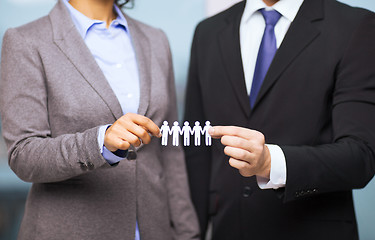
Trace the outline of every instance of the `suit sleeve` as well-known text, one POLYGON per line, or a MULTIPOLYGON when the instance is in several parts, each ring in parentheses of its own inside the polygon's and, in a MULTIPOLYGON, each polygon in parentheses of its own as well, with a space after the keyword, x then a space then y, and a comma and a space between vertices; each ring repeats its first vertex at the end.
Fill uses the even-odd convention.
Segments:
MULTIPOLYGON (((168 193, 168 197, 170 208, 170 215, 174 232, 174 239, 198 239, 199 235, 198 223, 195 211, 191 202, 186 170, 186 166, 184 160, 184 153, 181 147, 162 147, 162 155, 164 172, 166 177, 166 181, 168 193)), ((167 50, 168 70, 168 90, 170 101, 169 100, 167 120, 170 124, 177 120, 177 102, 173 68, 172 63, 172 59, 168 41, 164 33, 162 33, 163 41, 167 50)))
MULTIPOLYGON (((189 147, 185 148, 186 162, 192 199, 194 205, 199 219, 201 234, 201 238, 204 238, 209 218, 209 191, 211 171, 211 155, 210 148, 203 146, 197 147, 189 147)), ((193 125, 196 120, 203 124, 207 120, 204 114, 203 103, 201 92, 201 88, 199 76, 199 59, 198 55, 199 51, 197 47, 199 39, 199 24, 194 36, 191 52, 191 57, 186 90, 184 119, 193 125)))
POLYGON ((1 63, 0 102, 3 136, 7 144, 9 165, 19 178, 25 181, 37 183, 62 181, 106 165, 109 166, 101 155, 97 140, 98 128, 94 128, 78 133, 61 135, 52 139, 49 123, 47 86, 42 62, 36 47, 28 43, 28 39, 23 37, 16 29, 11 29, 6 32, 3 41, 1 63))
POLYGON ((374 45, 375 39, 375 16, 372 12, 358 27, 350 40, 336 72, 336 82, 333 94, 332 119, 334 143, 317 146, 281 146, 286 157, 287 169, 287 178, 284 201, 290 201, 295 199, 320 193, 343 191, 364 187, 373 177, 375 170, 375 126, 374 122, 375 116, 375 49, 374 45))

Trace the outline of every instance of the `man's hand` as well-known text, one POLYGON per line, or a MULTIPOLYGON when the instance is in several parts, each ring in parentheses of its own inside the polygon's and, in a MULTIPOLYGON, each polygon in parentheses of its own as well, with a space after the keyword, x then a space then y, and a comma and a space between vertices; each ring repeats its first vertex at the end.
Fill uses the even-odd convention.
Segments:
POLYGON ((232 167, 237 168, 242 176, 247 177, 255 175, 266 178, 270 178, 271 160, 270 153, 265 143, 265 136, 260 132, 246 128, 231 126, 217 126, 209 128, 209 134, 214 138, 221 138, 221 143, 225 145, 224 152, 229 158, 230 156, 229 163, 232 167))
POLYGON ((142 143, 146 144, 150 143, 151 139, 150 134, 157 137, 161 137, 160 129, 153 121, 148 118, 141 115, 136 114, 132 113, 127 113, 120 118, 111 126, 107 130, 105 134, 104 143, 105 147, 109 150, 113 152, 119 149, 126 150, 132 145, 136 147, 140 146, 142 143))

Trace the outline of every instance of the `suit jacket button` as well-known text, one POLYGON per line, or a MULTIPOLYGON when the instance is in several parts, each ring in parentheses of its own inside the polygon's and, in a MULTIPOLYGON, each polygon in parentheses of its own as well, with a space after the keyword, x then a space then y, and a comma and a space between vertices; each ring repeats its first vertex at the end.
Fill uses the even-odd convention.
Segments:
POLYGON ((252 190, 250 186, 245 186, 243 189, 243 197, 247 198, 248 197, 252 194, 252 190))

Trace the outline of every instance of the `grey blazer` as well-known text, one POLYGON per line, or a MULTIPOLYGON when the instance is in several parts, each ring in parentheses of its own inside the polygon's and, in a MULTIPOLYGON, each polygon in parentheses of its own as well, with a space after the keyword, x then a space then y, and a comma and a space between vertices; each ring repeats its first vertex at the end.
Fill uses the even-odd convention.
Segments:
MULTIPOLYGON (((137 148, 137 157, 136 161, 123 160, 117 166, 111 167, 101 155, 97 140, 98 129, 100 125, 112 123, 123 114, 119 103, 107 81, 75 27, 65 6, 60 0, 49 15, 26 25, 6 31, 3 42, 1 64, 0 103, 3 132, 8 148, 9 165, 21 180, 33 183, 27 200, 26 207, 19 234, 19 239, 36 240, 67 239, 119 239, 132 240, 135 236, 136 220, 138 223, 142 240, 193 239, 198 237, 198 226, 194 210, 190 201, 183 152, 179 147, 161 147, 160 140, 154 137, 150 144, 137 148)), ((148 26, 126 16, 136 53, 140 77, 141 97, 138 113, 146 116, 161 126, 164 119, 171 122, 177 119, 175 89, 170 50, 166 36, 159 30, 148 26)))

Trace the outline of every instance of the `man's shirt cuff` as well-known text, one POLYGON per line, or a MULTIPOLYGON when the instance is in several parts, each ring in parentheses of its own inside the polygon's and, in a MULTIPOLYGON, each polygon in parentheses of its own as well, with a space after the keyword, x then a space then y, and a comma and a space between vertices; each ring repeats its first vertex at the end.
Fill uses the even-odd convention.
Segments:
POLYGON ((257 180, 258 186, 262 189, 279 189, 277 188, 285 187, 286 181, 286 161, 285 156, 282 150, 278 145, 266 144, 270 152, 271 158, 271 162, 270 179, 257 176, 257 180))

